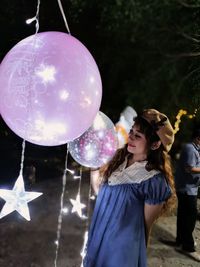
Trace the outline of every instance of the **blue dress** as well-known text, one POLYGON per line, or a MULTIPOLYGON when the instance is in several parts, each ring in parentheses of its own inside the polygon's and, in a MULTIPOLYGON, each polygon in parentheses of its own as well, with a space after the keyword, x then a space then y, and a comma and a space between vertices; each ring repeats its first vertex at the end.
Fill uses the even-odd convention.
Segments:
POLYGON ((139 179, 135 178, 135 175, 141 176, 141 172, 144 176, 144 166, 136 166, 143 169, 142 173, 141 171, 134 173, 134 166, 130 168, 125 168, 126 162, 112 176, 101 188, 97 198, 89 233, 86 255, 83 262, 84 267, 147 267, 146 254, 145 227, 144 220, 144 204, 146 203, 154 205, 164 202, 171 194, 170 188, 166 181, 164 175, 159 172, 153 172, 153 177, 149 171, 145 179, 139 179), (119 179, 121 173, 122 179, 119 179))

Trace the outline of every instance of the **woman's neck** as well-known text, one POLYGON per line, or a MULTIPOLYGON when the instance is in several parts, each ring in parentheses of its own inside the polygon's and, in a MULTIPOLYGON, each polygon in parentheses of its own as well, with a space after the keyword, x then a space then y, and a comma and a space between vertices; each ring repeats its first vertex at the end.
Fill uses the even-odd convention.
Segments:
POLYGON ((145 154, 146 155, 142 154, 138 155, 133 154, 133 155, 129 157, 128 162, 128 164, 129 166, 136 162, 141 162, 147 160, 147 155, 145 154))

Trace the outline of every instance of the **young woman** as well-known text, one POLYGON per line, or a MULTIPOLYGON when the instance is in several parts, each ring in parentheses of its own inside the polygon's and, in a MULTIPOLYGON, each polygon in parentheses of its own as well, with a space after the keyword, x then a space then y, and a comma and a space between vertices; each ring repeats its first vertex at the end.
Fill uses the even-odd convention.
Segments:
POLYGON ((104 181, 99 192, 96 203, 91 224, 88 238, 87 251, 84 261, 84 267, 146 267, 146 249, 149 233, 152 225, 155 220, 160 214, 169 205, 170 199, 174 192, 173 179, 171 170, 169 157, 167 153, 170 149, 174 139, 173 129, 167 117, 158 111, 153 109, 146 109, 135 120, 135 122, 129 134, 128 144, 123 148, 118 151, 108 166, 104 173, 104 181))

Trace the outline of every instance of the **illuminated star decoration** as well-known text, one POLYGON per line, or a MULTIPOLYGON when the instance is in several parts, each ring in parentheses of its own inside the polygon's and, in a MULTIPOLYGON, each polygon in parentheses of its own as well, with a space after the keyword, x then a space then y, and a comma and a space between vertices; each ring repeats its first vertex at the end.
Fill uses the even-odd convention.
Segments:
POLYGON ((29 192, 25 191, 23 178, 21 174, 20 174, 16 181, 12 190, 0 189, 0 197, 4 199, 6 202, 3 207, 0 213, 0 219, 11 213, 11 212, 16 211, 27 220, 30 221, 30 216, 29 209, 27 203, 38 197, 44 193, 33 192, 29 192))
POLYGON ((86 205, 81 203, 80 200, 80 194, 77 194, 77 196, 75 200, 74 199, 70 199, 71 204, 72 202, 73 207, 71 212, 73 212, 71 213, 78 212, 76 213, 80 216, 79 217, 83 218, 82 211, 82 209, 86 207, 86 205))

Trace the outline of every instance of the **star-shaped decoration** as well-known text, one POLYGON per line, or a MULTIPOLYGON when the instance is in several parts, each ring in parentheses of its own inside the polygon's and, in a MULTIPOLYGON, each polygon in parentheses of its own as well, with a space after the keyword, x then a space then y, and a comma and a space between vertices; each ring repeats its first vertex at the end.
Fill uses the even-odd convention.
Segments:
POLYGON ((80 200, 80 195, 79 193, 74 201, 74 199, 70 199, 71 204, 72 202, 73 207, 71 212, 73 212, 71 213, 77 212, 77 213, 81 218, 83 217, 82 213, 82 209, 86 207, 86 205, 81 203, 80 200))
POLYGON ((17 212, 27 220, 30 221, 30 216, 29 209, 27 203, 38 197, 44 193, 33 192, 29 192, 25 191, 23 178, 20 174, 16 181, 12 190, 0 189, 0 197, 4 199, 6 202, 3 207, 0 213, 0 219, 6 216, 12 212, 16 210, 17 212))

